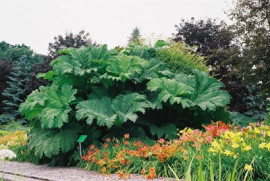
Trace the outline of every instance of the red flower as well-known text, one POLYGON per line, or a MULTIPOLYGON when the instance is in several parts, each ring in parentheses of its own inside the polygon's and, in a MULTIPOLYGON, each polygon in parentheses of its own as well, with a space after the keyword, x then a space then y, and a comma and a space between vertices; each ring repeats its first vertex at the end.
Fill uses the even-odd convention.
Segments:
POLYGON ((157 141, 161 144, 165 142, 164 138, 161 138, 157 141))

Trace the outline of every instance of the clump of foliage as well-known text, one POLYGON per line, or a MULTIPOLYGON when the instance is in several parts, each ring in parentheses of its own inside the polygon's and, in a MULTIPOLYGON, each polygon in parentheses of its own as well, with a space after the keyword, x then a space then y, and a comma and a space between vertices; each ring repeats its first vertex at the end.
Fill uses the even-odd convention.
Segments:
POLYGON ((116 137, 127 131, 133 136, 146 136, 152 138, 175 138, 178 129, 187 126, 200 127, 202 123, 208 123, 212 120, 229 119, 229 115, 224 108, 230 101, 230 95, 225 91, 220 89, 224 85, 217 80, 210 77, 208 73, 196 70, 189 74, 185 72, 177 73, 171 70, 160 60, 157 54, 158 50, 164 48, 167 43, 159 40, 154 47, 139 46, 131 46, 119 53, 115 50, 108 50, 106 45, 97 47, 91 46, 78 49, 72 48, 60 51, 61 55, 52 62, 53 70, 39 76, 51 81, 51 85, 41 87, 30 94, 25 102, 21 104, 20 111, 29 120, 33 120, 32 127, 29 137, 28 146, 35 150, 36 157, 43 158, 50 158, 51 161, 59 163, 61 159, 65 164, 68 158, 74 153, 75 143, 80 134, 88 134, 87 144, 94 140, 100 140, 106 137, 116 137))
POLYGON ((73 47, 75 48, 79 48, 83 46, 87 46, 92 44, 96 45, 96 43, 93 43, 89 36, 89 33, 87 33, 83 30, 81 30, 78 34, 74 34, 71 32, 65 34, 65 36, 59 35, 55 37, 54 36, 54 41, 53 43, 49 43, 49 47, 48 48, 49 52, 48 57, 49 55, 50 60, 57 58, 58 54, 56 53, 60 50, 65 49, 73 47))
POLYGON ((27 58, 26 57, 22 57, 14 66, 14 71, 9 74, 11 75, 7 77, 7 86, 2 93, 3 101, 3 109, 5 114, 0 117, 0 119, 2 123, 6 123, 11 121, 16 120, 23 123, 27 120, 23 119, 18 110, 19 109, 19 105, 23 102, 31 89, 27 86, 27 82, 29 81, 30 73, 31 69, 29 69, 30 66, 27 58))
POLYGON ((161 49, 157 51, 157 57, 161 60, 166 63, 176 72, 182 73, 185 72, 190 74, 195 69, 202 70, 200 71, 208 72, 208 69, 206 65, 205 66, 204 58, 191 52, 193 51, 187 47, 184 43, 179 42, 177 43, 172 43, 172 45, 166 48, 161 49))
MULTIPOLYGON (((1 93, 5 90, 7 86, 7 82, 8 78, 10 75, 12 71, 12 67, 8 62, 4 60, 0 60, 0 93, 1 93)), ((0 94, 0 114, 4 113, 3 112, 3 100, 4 98, 2 94, 0 94)))
POLYGON ((1 42, 0 43, 0 59, 3 59, 9 61, 9 63, 13 64, 20 60, 20 58, 24 56, 27 57, 28 60, 30 64, 29 65, 37 63, 42 61, 42 56, 33 52, 34 51, 30 49, 30 47, 23 44, 21 45, 12 45, 3 41, 1 42))

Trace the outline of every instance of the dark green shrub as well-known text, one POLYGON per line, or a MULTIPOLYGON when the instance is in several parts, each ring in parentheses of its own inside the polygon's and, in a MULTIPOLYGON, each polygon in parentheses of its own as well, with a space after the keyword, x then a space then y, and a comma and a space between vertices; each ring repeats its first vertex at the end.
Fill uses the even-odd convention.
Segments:
POLYGON ((88 139, 85 144, 89 145, 93 140, 99 140, 109 137, 121 136, 125 133, 130 133, 131 136, 147 136, 153 138, 167 137, 172 138, 176 136, 177 128, 182 128, 187 126, 200 127, 202 123, 208 123, 212 120, 228 119, 229 115, 223 109, 230 101, 230 96, 226 91, 219 89, 224 85, 204 72, 194 69, 190 74, 176 73, 168 68, 157 56, 157 51, 163 48, 166 42, 158 41, 155 46, 151 48, 144 46, 132 46, 125 49, 120 54, 115 50, 108 50, 106 45, 98 47, 91 46, 78 49, 71 48, 59 51, 62 55, 52 62, 53 70, 38 76, 53 82, 46 87, 41 87, 30 94, 25 102, 21 104, 20 111, 29 120, 33 120, 32 129, 29 135, 28 147, 35 149, 35 155, 41 158, 50 158, 54 163, 65 162, 74 152, 75 142, 81 134, 88 134, 88 139))

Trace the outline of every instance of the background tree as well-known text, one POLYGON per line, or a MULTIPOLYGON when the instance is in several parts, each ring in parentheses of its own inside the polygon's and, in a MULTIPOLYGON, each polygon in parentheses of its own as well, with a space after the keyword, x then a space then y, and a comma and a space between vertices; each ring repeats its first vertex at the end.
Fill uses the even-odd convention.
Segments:
POLYGON ((4 115, 0 117, 1 122, 4 123, 14 120, 21 122, 25 121, 20 115, 18 111, 19 106, 25 99, 31 90, 31 88, 27 86, 27 82, 29 81, 30 73, 31 69, 29 69, 29 64, 30 64, 26 56, 20 58, 16 64, 14 66, 14 71, 10 73, 10 76, 8 76, 8 81, 6 82, 7 86, 2 93, 3 101, 4 107, 3 105, 4 115))
POLYGON ((130 37, 129 38, 129 44, 135 43, 136 44, 140 45, 141 43, 141 35, 140 31, 138 27, 135 27, 132 32, 130 37))
POLYGON ((173 39, 176 43, 180 41, 184 42, 190 46, 195 46, 194 51, 205 57, 205 61, 210 69, 210 73, 220 80, 224 83, 226 87, 225 89, 232 95, 233 99, 230 105, 230 109, 233 111, 237 111, 242 113, 247 111, 247 107, 244 101, 247 91, 244 84, 242 82, 242 77, 234 71, 235 67, 241 59, 240 54, 240 50, 238 46, 234 43, 235 36, 230 27, 226 25, 226 23, 222 21, 218 22, 218 21, 214 19, 202 20, 195 21, 192 17, 190 21, 181 20, 183 21, 179 25, 175 25, 177 33, 173 34, 173 39))
MULTIPOLYGON (((2 41, 3 42, 0 42, 0 90, 0 114, 5 113, 3 109, 5 97, 2 94, 8 86, 9 76, 13 76, 12 69, 13 66, 18 66, 18 65, 20 61, 21 57, 26 57, 24 58, 28 61, 25 66, 29 66, 21 70, 23 72, 31 69, 33 65, 34 65, 39 62, 42 62, 42 56, 38 54, 34 53, 34 51, 30 49, 30 47, 23 44, 21 45, 18 44, 14 45, 10 44, 6 42, 2 41)), ((28 92, 29 93, 33 90, 30 85, 32 84, 32 83, 29 79, 27 84, 30 89, 28 92)), ((22 80, 19 80, 20 79, 24 79, 24 77, 18 77, 19 82, 22 80)))
POLYGON ((3 112, 3 99, 2 92, 6 89, 7 85, 8 75, 9 77, 12 71, 12 67, 11 64, 10 64, 5 60, 0 60, 0 116, 3 112))
POLYGON ((21 45, 12 45, 3 41, 1 42, 0 43, 0 59, 4 59, 10 62, 10 63, 14 63, 16 62, 23 56, 27 57, 28 61, 32 62, 29 65, 37 63, 42 61, 42 56, 33 52, 34 51, 30 49, 30 47, 23 44, 21 45))
POLYGON ((93 43, 89 36, 89 33, 87 33, 83 30, 81 30, 78 34, 74 34, 71 32, 65 34, 64 36, 60 35, 54 37, 54 41, 53 43, 49 43, 49 49, 48 47, 49 53, 48 55, 51 60, 55 59, 57 56, 57 51, 64 49, 71 48, 69 47, 79 48, 83 46, 87 46, 91 44, 96 45, 98 44, 95 42, 93 43))
POLYGON ((63 36, 64 35, 59 35, 55 37, 54 38, 54 42, 50 43, 48 48, 49 52, 48 56, 43 56, 43 61, 33 66, 33 71, 31 74, 31 81, 29 82, 30 86, 34 88, 35 89, 42 85, 47 85, 49 82, 43 79, 36 79, 36 75, 39 73, 45 73, 52 69, 50 65, 51 61, 57 58, 57 52, 62 49, 66 49, 71 47, 75 48, 79 48, 83 46, 87 46, 91 44, 95 46, 97 46, 97 42, 92 43, 92 41, 89 36, 89 33, 87 33, 83 30, 81 30, 78 34, 74 34, 71 32, 67 33, 63 36))
POLYGON ((261 86, 263 92, 270 92, 270 81, 269 77, 270 67, 270 27, 270 4, 269 0, 234 0, 234 7, 230 10, 229 14, 231 18, 234 22, 234 30, 238 37, 239 42, 243 50, 243 61, 239 64, 238 68, 246 83, 252 86, 261 86))

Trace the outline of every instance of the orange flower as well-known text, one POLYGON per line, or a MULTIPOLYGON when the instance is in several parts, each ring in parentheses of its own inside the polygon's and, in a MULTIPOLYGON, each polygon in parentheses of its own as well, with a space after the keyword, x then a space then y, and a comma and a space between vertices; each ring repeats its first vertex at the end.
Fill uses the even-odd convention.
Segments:
POLYGON ((137 146, 137 142, 133 142, 132 145, 133 147, 137 146))
POLYGON ((125 176, 125 174, 121 171, 118 176, 120 177, 118 178, 124 178, 125 176))
POLYGON ((103 159, 106 160, 107 158, 107 152, 104 152, 103 155, 103 159))
POLYGON ((126 139, 130 138, 129 137, 129 134, 125 134, 124 137, 126 139))
POLYGON ((102 146, 106 149, 108 146, 108 144, 106 143, 102 146))
POLYGON ((96 146, 92 144, 90 147, 90 149, 94 149, 95 147, 96 146))
POLYGON ((123 166, 125 163, 125 159, 121 159, 120 162, 123 166))
POLYGON ((201 160, 201 156, 199 155, 197 155, 196 158, 197 160, 201 160))
POLYGON ((143 170, 142 168, 141 173, 143 176, 146 172, 146 170, 144 169, 143 170))
POLYGON ((130 161, 128 160, 126 160, 126 165, 129 165, 130 163, 130 161))
POLYGON ((112 140, 109 138, 107 138, 106 141, 108 143, 112 140))
POLYGON ((106 172, 106 168, 104 167, 101 169, 101 173, 105 173, 106 172))
POLYGON ((24 153, 22 149, 21 152, 22 156, 24 153))
POLYGON ((119 143, 115 143, 115 147, 118 147, 119 145, 119 143))
POLYGON ((154 173, 155 173, 155 169, 156 168, 152 167, 150 169, 149 167, 149 172, 154 173))
POLYGON ((102 166, 106 164, 106 163, 107 162, 102 159, 101 159, 97 161, 97 165, 98 164, 102 166))
POLYGON ((124 141, 124 145, 129 145, 129 141, 124 141))

